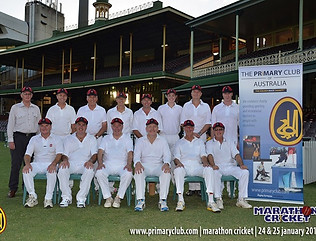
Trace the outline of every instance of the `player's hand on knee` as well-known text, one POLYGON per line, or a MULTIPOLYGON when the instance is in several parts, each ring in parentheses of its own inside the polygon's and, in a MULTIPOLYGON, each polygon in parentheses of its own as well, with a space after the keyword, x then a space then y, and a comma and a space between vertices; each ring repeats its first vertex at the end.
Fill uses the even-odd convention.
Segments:
POLYGON ((138 162, 135 166, 135 173, 137 174, 141 174, 144 170, 144 168, 140 162, 138 162))
POLYGON ((84 167, 88 169, 93 169, 93 165, 94 166, 92 162, 88 161, 84 163, 84 167))
POLYGON ((25 166, 24 166, 22 171, 24 172, 22 173, 28 174, 31 170, 32 172, 32 166, 29 164, 25 164, 25 166))
POLYGON ((122 169, 126 170, 125 169, 129 172, 132 172, 132 168, 130 164, 128 164, 122 169))
POLYGON ((184 165, 180 162, 178 162, 175 167, 175 168, 184 167, 184 165))
POLYGON ((70 165, 68 160, 65 160, 61 162, 60 165, 60 166, 62 169, 69 168, 70 165))
POLYGON ((98 163, 98 165, 96 169, 97 170, 102 170, 100 169, 105 168, 105 165, 103 163, 102 161, 102 163, 98 163))
POLYGON ((165 163, 162 167, 162 171, 164 171, 164 173, 170 173, 170 165, 167 163, 165 163))
POLYGON ((56 164, 51 163, 48 167, 47 169, 48 173, 52 173, 56 172, 56 164))

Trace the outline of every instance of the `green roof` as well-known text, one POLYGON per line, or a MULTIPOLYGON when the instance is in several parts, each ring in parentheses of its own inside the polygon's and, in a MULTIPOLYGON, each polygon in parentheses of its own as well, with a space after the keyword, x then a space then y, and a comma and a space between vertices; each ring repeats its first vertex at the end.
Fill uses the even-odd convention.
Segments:
MULTIPOLYGON (((159 13, 158 10, 168 11, 168 9, 174 9, 170 7, 163 8, 162 2, 158 1, 154 1, 153 7, 146 9, 130 14, 105 21, 97 21, 92 25, 87 26, 65 32, 61 32, 57 30, 53 31, 53 36, 50 38, 23 45, 13 48, 0 52, 0 56, 2 55, 9 54, 12 52, 27 51, 36 48, 72 39, 86 35, 92 34, 96 32, 101 31, 108 28, 122 24, 124 24, 128 21, 135 19, 141 18, 145 18, 149 15, 156 12, 159 13)), ((190 15, 184 14, 187 18, 192 18, 190 15)), ((177 9, 176 12, 181 13, 177 9)))
MULTIPOLYGON (((65 88, 70 89, 83 88, 97 86, 103 86, 115 84, 136 82, 152 80, 164 79, 164 78, 184 81, 188 81, 191 79, 185 76, 174 74, 167 73, 162 71, 158 72, 155 72, 143 74, 139 74, 130 76, 126 76, 113 78, 104 79, 92 81, 79 82, 66 84, 61 84, 39 87, 32 87, 34 92, 40 92, 53 91, 58 89, 62 87, 65 88)), ((11 89, 9 90, 0 90, 0 95, 15 94, 19 94, 21 89, 11 89)))
POLYGON ((180 92, 190 90, 193 85, 199 85, 203 88, 212 87, 230 84, 234 84, 238 83, 238 71, 234 71, 228 73, 215 75, 209 76, 193 79, 189 82, 175 88, 174 89, 180 92))

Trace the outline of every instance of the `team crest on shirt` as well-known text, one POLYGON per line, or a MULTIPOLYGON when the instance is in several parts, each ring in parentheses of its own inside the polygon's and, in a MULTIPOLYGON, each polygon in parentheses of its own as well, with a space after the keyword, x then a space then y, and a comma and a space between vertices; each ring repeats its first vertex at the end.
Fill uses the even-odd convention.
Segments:
POLYGON ((54 144, 50 144, 49 147, 52 147, 53 145, 54 144))

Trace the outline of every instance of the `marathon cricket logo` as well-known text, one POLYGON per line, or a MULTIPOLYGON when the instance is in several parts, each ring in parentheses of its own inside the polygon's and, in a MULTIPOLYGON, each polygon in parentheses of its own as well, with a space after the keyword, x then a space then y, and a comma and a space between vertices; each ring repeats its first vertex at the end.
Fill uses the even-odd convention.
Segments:
POLYGON ((303 134, 303 117, 302 110, 301 106, 297 100, 291 97, 286 97, 279 100, 274 106, 271 112, 269 125, 270 133, 273 139, 279 144, 286 146, 292 146, 298 144, 302 140, 303 134))
POLYGON ((303 207, 254 207, 253 210, 253 215, 258 216, 264 216, 264 221, 268 223, 304 223, 309 222, 310 218, 312 215, 316 215, 316 207, 311 207, 305 206, 303 207))
POLYGON ((7 222, 6 216, 4 211, 0 206, 0 235, 5 230, 7 222))

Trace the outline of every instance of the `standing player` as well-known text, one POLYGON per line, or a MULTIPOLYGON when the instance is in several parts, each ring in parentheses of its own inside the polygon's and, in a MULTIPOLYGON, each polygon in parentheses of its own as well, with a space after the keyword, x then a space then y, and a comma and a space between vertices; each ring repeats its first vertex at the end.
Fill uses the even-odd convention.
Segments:
POLYGON ((99 139, 107 129, 107 118, 105 109, 97 104, 98 99, 98 95, 96 90, 90 88, 87 92, 87 100, 88 104, 84 106, 80 107, 77 113, 77 117, 83 117, 87 119, 89 123, 88 127, 87 128, 87 133, 91 135, 95 136, 96 139, 98 139, 98 145, 100 144, 101 140, 101 138, 99 139))
POLYGON ((34 176, 39 173, 46 173, 47 178, 46 193, 44 201, 44 208, 52 208, 53 206, 52 199, 57 177, 57 165, 61 158, 63 151, 63 145, 59 137, 55 135, 50 133, 52 122, 47 118, 43 118, 37 123, 40 127, 40 134, 37 135, 31 138, 24 156, 25 165, 23 169, 23 178, 27 192, 29 193, 29 197, 25 204, 25 207, 33 207, 38 204, 37 197, 34 186, 34 176), (31 158, 34 153, 34 159, 31 164, 31 158))
MULTIPOLYGON (((127 97, 125 93, 121 92, 117 95, 116 99, 117 105, 114 107, 108 110, 107 115, 107 123, 111 123, 111 121, 115 118, 120 118, 124 123, 122 133, 130 136, 132 134, 133 116, 133 111, 125 106, 125 102, 127 97)), ((108 128, 107 132, 109 132, 106 134, 111 134, 113 133, 112 128, 108 128)))
POLYGON ((134 113, 133 126, 133 132, 137 138, 139 138, 147 135, 146 130, 146 123, 149 119, 153 118, 157 120, 159 124, 160 123, 158 128, 161 132, 162 128, 161 123, 161 118, 159 114, 155 109, 151 107, 152 101, 152 96, 149 94, 143 94, 141 98, 142 107, 134 113))
POLYGON ((212 112, 212 121, 213 123, 220 122, 225 126, 225 129, 224 138, 229 141, 235 143, 236 146, 238 146, 238 137, 239 115, 239 105, 232 101, 233 92, 232 88, 229 86, 224 86, 222 90, 223 101, 219 104, 215 106, 212 112))
POLYGON ((52 121, 52 128, 51 132, 56 135, 60 136, 63 140, 68 135, 74 132, 75 132, 75 124, 76 114, 74 108, 66 103, 68 96, 68 91, 63 88, 59 88, 56 94, 57 101, 56 105, 53 106, 49 108, 47 112, 46 117, 52 121))
POLYGON ((176 91, 173 89, 169 89, 166 93, 166 94, 168 101, 166 104, 159 106, 158 111, 161 116, 162 124, 162 130, 160 134, 165 137, 169 145, 172 154, 176 142, 179 140, 180 124, 181 126, 180 120, 182 109, 183 108, 175 103, 177 96, 176 91))
POLYGON ((29 87, 23 87, 20 95, 22 99, 22 102, 16 104, 11 107, 7 128, 8 142, 10 150, 11 156, 11 170, 9 182, 9 190, 8 197, 11 198, 15 197, 18 187, 20 169, 23 162, 24 155, 28 144, 31 137, 35 135, 38 130, 38 122, 41 118, 40 110, 37 106, 31 103, 31 100, 33 96, 33 90, 29 87))
MULTIPOLYGON (((201 139, 204 142, 206 142, 206 134, 207 130, 211 127, 211 111, 209 105, 201 100, 202 92, 202 88, 198 85, 193 85, 191 89, 191 95, 192 99, 184 104, 181 116, 181 123, 183 124, 185 120, 191 120, 195 123, 194 132, 194 136, 201 139)), ((192 196, 196 192, 200 194, 200 183, 189 183, 189 191, 185 194, 188 196, 192 196)))

